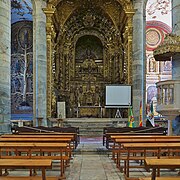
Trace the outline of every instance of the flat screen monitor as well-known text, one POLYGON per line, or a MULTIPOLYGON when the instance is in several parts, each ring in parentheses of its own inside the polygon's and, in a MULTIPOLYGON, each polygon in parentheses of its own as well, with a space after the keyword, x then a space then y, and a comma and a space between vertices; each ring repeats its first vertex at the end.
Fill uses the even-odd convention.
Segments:
POLYGON ((129 85, 106 85, 105 100, 105 106, 112 107, 117 107, 117 106, 121 107, 125 106, 123 107, 128 107, 132 105, 132 87, 129 85))

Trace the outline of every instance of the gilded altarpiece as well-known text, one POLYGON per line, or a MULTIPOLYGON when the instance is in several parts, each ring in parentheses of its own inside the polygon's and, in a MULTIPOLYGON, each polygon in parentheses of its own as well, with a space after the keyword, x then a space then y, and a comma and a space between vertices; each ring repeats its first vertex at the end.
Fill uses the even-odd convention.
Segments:
MULTIPOLYGON (((91 1, 77 2, 62 1, 58 4, 53 1, 56 8, 53 14, 51 26, 50 26, 56 35, 52 41, 51 52, 47 56, 51 62, 51 70, 52 74, 49 78, 52 85, 48 102, 51 102, 51 106, 47 107, 52 110, 48 112, 48 116, 57 116, 56 111, 56 102, 66 102, 66 111, 67 117, 77 117, 78 115, 81 117, 102 117, 102 110, 105 104, 105 84, 131 84, 132 79, 131 68, 132 59, 131 55, 132 45, 132 19, 134 11, 128 5, 123 7, 129 7, 128 12, 124 11, 120 3, 113 1, 103 1, 107 5, 105 6, 98 1, 91 1)), ((103 115, 109 117, 113 110, 113 109, 103 115)), ((48 16, 48 7, 45 12, 48 16)), ((53 6, 48 6, 52 8, 53 6)))

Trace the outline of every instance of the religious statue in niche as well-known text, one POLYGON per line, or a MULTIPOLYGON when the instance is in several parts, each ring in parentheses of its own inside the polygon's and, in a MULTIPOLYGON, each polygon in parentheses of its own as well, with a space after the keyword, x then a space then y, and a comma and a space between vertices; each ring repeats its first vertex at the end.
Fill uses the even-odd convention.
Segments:
POLYGON ((157 62, 156 62, 154 57, 153 54, 147 54, 147 72, 157 72, 157 62))
POLYGON ((83 62, 80 68, 80 72, 83 73, 98 73, 98 67, 96 63, 95 62, 95 61, 92 56, 91 51, 89 49, 85 52, 87 52, 87 56, 85 60, 83 62))
POLYGON ((164 61, 163 64, 164 71, 171 71, 172 66, 172 62, 170 61, 164 61))
POLYGON ((93 102, 94 106, 98 106, 99 105, 100 107, 100 91, 98 86, 96 86, 95 91, 93 98, 93 102))
POLYGON ((150 57, 149 60, 149 72, 156 72, 156 62, 154 58, 155 57, 150 57))

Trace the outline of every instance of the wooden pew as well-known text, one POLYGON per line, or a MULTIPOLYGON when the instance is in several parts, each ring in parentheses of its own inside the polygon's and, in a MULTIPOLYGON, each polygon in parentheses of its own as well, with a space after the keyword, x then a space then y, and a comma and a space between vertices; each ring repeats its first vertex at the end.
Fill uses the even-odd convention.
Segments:
MULTIPOLYGON (((170 150, 175 150, 179 149, 179 153, 180 151, 180 143, 172 143, 168 142, 170 143, 128 143, 122 144, 122 146, 126 151, 127 149, 127 157, 128 158, 124 159, 125 166, 124 169, 124 173, 126 177, 129 177, 129 168, 131 168, 130 165, 130 160, 136 159, 137 160, 143 160, 148 157, 148 150, 153 150, 157 152, 156 156, 152 157, 158 159, 163 158, 163 156, 161 156, 161 152, 162 154, 163 150, 167 150, 168 153, 172 151, 170 150), (136 150, 140 150, 144 152, 143 155, 145 156, 140 156, 135 158, 132 156, 133 154, 136 150)), ((167 156, 172 158, 174 157, 172 156, 167 156)), ((177 158, 175 155, 174 158, 177 158)))
MULTIPOLYGON (((151 178, 147 177, 143 178, 139 178, 142 180, 150 179, 151 180, 155 180, 157 179, 156 176, 156 170, 159 169, 167 169, 176 168, 180 168, 180 159, 171 159, 167 158, 169 159, 145 159, 145 167, 148 169, 152 169, 152 174, 151 178)), ((163 177, 161 178, 163 180, 163 179, 165 180, 169 178, 170 179, 174 179, 171 177, 163 177)), ((178 180, 179 178, 180 180, 180 177, 173 177, 178 180)), ((160 179, 160 178, 157 178, 159 179, 160 179)))
POLYGON ((127 127, 105 127, 103 130, 103 145, 105 145, 105 142, 108 147, 107 143, 111 140, 109 139, 110 135, 116 134, 117 136, 117 134, 121 135, 125 134, 123 135, 166 135, 167 133, 167 128, 161 127, 155 127, 151 128, 145 127, 137 127, 133 128, 127 127))
POLYGON ((164 136, 167 134, 159 133, 106 133, 106 148, 108 149, 109 148, 109 144, 113 142, 111 138, 111 136, 127 136, 131 137, 132 135, 132 137, 137 136, 164 136))
MULTIPOLYGON (((180 180, 180 177, 176 177, 173 176, 169 177, 156 177, 156 180, 180 180)), ((140 178, 137 180, 151 180, 151 177, 145 177, 144 178, 140 178)))
POLYGON ((64 171, 65 173, 65 165, 64 163, 70 158, 66 156, 66 153, 68 144, 66 143, 24 143, 16 142, 18 143, 8 142, 0 142, 0 151, 1 149, 0 159, 43 159, 60 160, 60 178, 64 178, 65 176, 64 171), (55 155, 48 156, 44 156, 44 154, 47 152, 56 152, 60 155, 55 154, 55 155), (18 153, 21 152, 23 151, 23 156, 20 154, 18 153), (38 156, 37 154, 38 152, 38 156))
MULTIPOLYGON (((125 136, 124 140, 122 137, 119 139, 113 139, 114 141, 114 145, 112 147, 112 158, 116 163, 117 169, 118 167, 121 171, 122 173, 121 160, 125 160, 127 157, 127 152, 125 149, 122 149, 122 144, 129 143, 164 143, 170 143, 174 142, 176 143, 180 143, 180 136, 177 137, 177 139, 174 135, 171 139, 171 136, 164 136, 164 139, 163 136, 155 136, 157 137, 148 136, 136 137, 136 136, 133 138, 127 138, 127 136, 125 136), (126 153, 126 154, 125 154, 122 156, 123 153, 126 153)), ((145 153, 141 150, 134 150, 134 153, 141 153, 142 156, 145 153)), ((151 152, 152 154, 156 152, 155 150, 151 150, 151 152)), ((176 152, 177 153, 175 149, 174 151, 174 156, 176 152)), ((137 158, 138 160, 138 157, 133 157, 134 159, 137 158)), ((149 150, 148 152, 150 152, 149 150)), ((172 154, 172 151, 171 152, 172 154)))
MULTIPOLYGON (((32 132, 23 132, 21 133, 15 134, 11 134, 15 136, 20 136, 20 135, 25 137, 26 136, 33 137, 31 138, 36 137, 40 137, 38 136, 45 137, 53 137, 51 138, 63 136, 64 137, 73 136, 73 139, 75 146, 76 149, 79 143, 78 136, 76 133, 68 132, 61 132, 47 133, 41 132, 43 133, 34 132, 36 133, 32 132)), ((6 137, 8 135, 4 134, 6 135, 2 135, 2 137, 6 137)))
POLYGON ((69 146, 72 141, 72 138, 70 137, 71 138, 63 137, 50 138, 38 137, 30 138, 20 137, 14 138, 16 137, 2 138, 0 136, 0 142, 22 142, 20 143, 27 142, 34 142, 49 143, 60 143, 65 142, 69 144, 69 146))
MULTIPOLYGON (((2 176, 1 178, 0 176, 0 180, 42 180, 42 177, 38 176, 25 176, 27 177, 19 176, 15 177, 17 176, 2 176)), ((61 180, 57 177, 46 177, 46 180, 61 180)))
POLYGON ((142 135, 144 134, 140 135, 114 135, 114 134, 110 136, 111 142, 112 142, 112 147, 111 145, 111 144, 108 143, 108 147, 109 145, 108 149, 109 149, 114 146, 115 144, 115 138, 116 140, 119 144, 122 138, 123 140, 126 139, 180 139, 180 136, 173 136, 157 135, 142 135))
MULTIPOLYGON (((45 159, 0 159, 0 179, 2 180, 10 178, 8 177, 2 177, 2 169, 6 168, 11 169, 28 169, 37 168, 42 170, 42 178, 40 179, 45 180, 47 180, 46 175, 46 169, 48 168, 52 168, 52 164, 51 160, 45 159)), ((31 178, 29 177, 24 177, 28 180, 31 178)), ((13 178, 19 178, 17 177, 10 177, 13 178)), ((54 177, 54 179, 58 179, 56 178, 54 177)))
MULTIPOLYGON (((176 176, 173 176, 169 177, 156 177, 156 180, 180 180, 180 177, 176 176)), ((140 177, 142 178, 138 178, 138 180, 151 180, 151 177, 140 177)))
POLYGON ((40 138, 38 137, 46 138, 65 138, 65 137, 74 139, 74 133, 66 134, 49 134, 45 133, 47 134, 26 134, 28 135, 18 134, 19 135, 15 134, 4 134, 0 136, 0 137, 5 138, 19 138, 17 137, 24 138, 40 138))
MULTIPOLYGON (((8 137, 0 137, 0 142, 12 142, 27 143, 27 142, 34 143, 68 143, 67 156, 69 156, 69 160, 67 160, 66 165, 67 165, 70 160, 72 156, 72 151, 73 151, 75 147, 74 143, 72 144, 71 144, 73 137, 74 136, 68 137, 70 138, 64 137, 59 137, 59 136, 54 138, 50 137, 46 138, 40 136, 39 138, 38 136, 32 137, 30 138, 25 136, 21 137, 21 135, 18 135, 18 137, 12 137, 17 135, 12 135, 8 137)), ((52 150, 49 151, 52 152, 52 150)), ((26 152, 26 149, 25 150, 26 152)))
POLYGON ((62 134, 60 133, 66 134, 66 133, 68 134, 73 133, 75 138, 75 144, 77 148, 77 144, 78 145, 80 141, 79 132, 79 128, 77 127, 43 127, 45 126, 34 127, 22 126, 24 127, 13 126, 11 130, 13 134, 29 134, 27 133, 35 134, 33 133, 42 134, 40 133, 45 134, 43 133, 48 134, 62 134))

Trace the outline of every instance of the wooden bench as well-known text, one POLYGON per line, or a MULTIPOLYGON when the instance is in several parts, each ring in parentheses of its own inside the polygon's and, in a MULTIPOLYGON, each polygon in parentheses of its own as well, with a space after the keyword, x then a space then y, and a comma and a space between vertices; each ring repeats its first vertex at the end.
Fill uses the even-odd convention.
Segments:
POLYGON ((42 126, 36 127, 32 127, 22 126, 24 127, 13 126, 11 130, 13 134, 32 134, 30 135, 35 134, 40 135, 40 134, 44 135, 47 134, 51 135, 52 133, 52 135, 61 134, 74 134, 75 145, 77 148, 77 144, 78 145, 80 141, 79 134, 79 128, 77 127, 46 127, 42 126))
POLYGON ((129 136, 131 138, 137 136, 166 136, 166 134, 160 133, 119 133, 115 132, 117 133, 106 133, 106 148, 108 149, 109 148, 109 144, 112 142, 113 142, 111 138, 113 136, 129 136))
MULTIPOLYGON (((124 160, 124 172, 125 176, 129 177, 129 168, 131 168, 130 165, 130 160, 134 160, 133 153, 137 150, 138 153, 138 150, 143 151, 143 156, 140 156, 135 159, 137 160, 144 160, 149 155, 146 152, 149 150, 153 150, 157 152, 157 154, 153 157, 157 159, 158 159, 164 156, 161 156, 161 152, 166 149, 168 153, 169 152, 174 149, 177 150, 178 148, 180 152, 180 143, 172 143, 168 142, 170 143, 128 143, 122 144, 122 146, 126 151, 127 149, 127 156, 124 160)), ((176 156, 175 157, 176 159, 176 156)))
POLYGON ((18 143, 8 142, 0 142, 0 150, 1 154, 0 155, 0 159, 42 159, 59 160, 60 162, 60 177, 63 178, 65 177, 65 173, 64 175, 65 169, 65 162, 69 160, 69 156, 66 156, 67 149, 68 145, 67 143, 24 143, 16 142, 18 143), (51 154, 50 156, 46 155, 47 156, 44 155, 47 151, 49 155, 49 152, 56 152, 60 155, 54 154, 56 155, 51 154), (23 152, 23 155, 22 155, 18 152, 23 152))
MULTIPOLYGON (((51 160, 45 159, 0 159, 0 176, 2 176, 2 169, 7 169, 5 168, 12 169, 29 169, 38 168, 42 170, 42 180, 46 180, 47 179, 46 176, 46 168, 52 168, 52 164, 51 160)), ((0 177, 1 180, 3 178, 1 177, 0 177)))
MULTIPOLYGON (((164 143, 162 142, 166 143, 170 142, 170 143, 174 142, 179 143, 180 141, 180 136, 177 137, 177 138, 173 136, 174 137, 166 136, 154 136, 156 137, 151 136, 147 136, 147 139, 146 136, 140 136, 131 138, 128 136, 124 136, 126 137, 121 136, 121 138, 115 139, 114 138, 118 136, 112 136, 114 143, 112 147, 112 159, 114 159, 118 168, 120 168, 120 169, 122 173, 122 167, 120 166, 120 162, 121 160, 125 160, 127 158, 127 154, 123 157, 122 158, 121 154, 127 152, 126 150, 122 149, 122 144, 129 143, 164 143)), ((141 153, 142 156, 144 153, 144 151, 142 150, 134 150, 134 153, 141 153)), ((154 149, 153 150, 149 150, 147 151, 152 153, 152 154, 156 152, 157 153, 154 149)), ((139 158, 139 160, 144 158, 137 157, 133 157, 134 160, 139 158)), ((174 151, 174 155, 176 153, 175 149, 174 151)), ((171 155, 169 154, 165 153, 168 155, 171 155)), ((171 152, 172 154, 172 151, 171 152)), ((132 157, 131 158, 132 160, 132 157)))
POLYGON ((105 127, 103 130, 103 144, 104 146, 106 142, 106 147, 108 147, 108 143, 110 142, 110 138, 109 140, 110 135, 116 134, 116 135, 120 134, 118 135, 130 135, 128 136, 135 135, 133 136, 138 135, 166 135, 167 133, 167 128, 161 127, 154 127, 150 128, 146 127, 137 127, 133 128, 127 127, 105 127))
MULTIPOLYGON (((156 177, 156 180, 180 180, 180 177, 176 177, 173 176, 169 177, 156 177)), ((151 177, 141 177, 143 178, 139 178, 139 180, 151 180, 151 177)))
POLYGON ((27 139, 32 138, 30 139, 39 138, 55 138, 53 139, 60 138, 71 138, 72 141, 74 145, 74 147, 75 149, 78 145, 76 138, 77 139, 76 135, 77 136, 75 133, 59 133, 57 134, 53 133, 55 134, 45 133, 32 133, 34 134, 30 133, 31 134, 27 133, 29 134, 5 134, 0 136, 2 138, 29 138, 27 139))
MULTIPOLYGON (((73 137, 74 136, 72 136, 68 138, 66 136, 64 137, 59 137, 59 136, 54 138, 52 137, 44 138, 40 136, 41 137, 36 137, 28 138, 19 136, 17 137, 12 137, 15 135, 13 135, 9 137, 0 137, 0 142, 13 142, 28 143, 26 142, 35 143, 68 143, 68 147, 70 148, 67 148, 66 155, 69 156, 69 161, 72 156, 72 152, 75 147, 74 143, 72 144, 71 144, 73 137)), ((68 159, 66 162, 66 166, 68 163, 68 159)), ((28 151, 26 150, 21 150, 24 151, 28 151)), ((51 152, 53 151, 51 150, 49 151, 51 152)), ((46 150, 47 151, 48 153, 48 150, 46 150)))
MULTIPOLYGON (((42 177, 36 176, 32 177, 34 176, 24 176, 26 177, 18 176, 2 176, 1 178, 0 176, 0 180, 42 180, 42 177)), ((60 178, 56 177, 46 177, 46 180, 60 180, 60 178)))
MULTIPOLYGON (((145 167, 148 169, 152 169, 152 175, 151 180, 155 180, 156 178, 156 174, 157 176, 156 171, 158 169, 165 169, 163 168, 167 169, 176 168, 180 168, 180 159, 145 159, 145 167)), ((180 180, 180 177, 178 177, 179 178, 180 180)))

